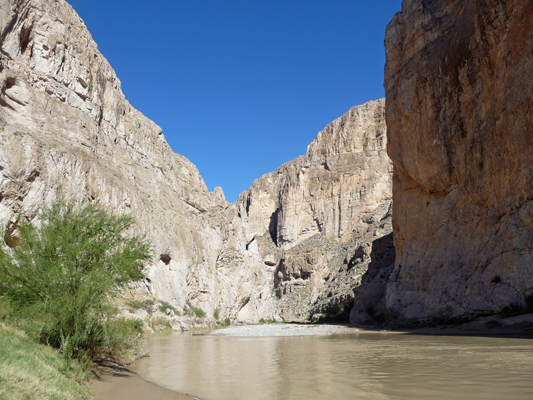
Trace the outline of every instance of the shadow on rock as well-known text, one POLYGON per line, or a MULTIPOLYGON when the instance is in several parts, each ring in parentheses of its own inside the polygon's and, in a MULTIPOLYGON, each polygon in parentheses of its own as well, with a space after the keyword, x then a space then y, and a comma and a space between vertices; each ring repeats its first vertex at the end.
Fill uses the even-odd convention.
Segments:
POLYGON ((395 257, 395 249, 393 243, 393 238, 392 233, 372 241, 371 260, 369 264, 368 269, 363 276, 361 281, 361 285, 354 289, 353 307, 350 313, 350 323, 355 324, 375 325, 385 322, 385 297, 386 287, 391 273, 394 267, 395 257))

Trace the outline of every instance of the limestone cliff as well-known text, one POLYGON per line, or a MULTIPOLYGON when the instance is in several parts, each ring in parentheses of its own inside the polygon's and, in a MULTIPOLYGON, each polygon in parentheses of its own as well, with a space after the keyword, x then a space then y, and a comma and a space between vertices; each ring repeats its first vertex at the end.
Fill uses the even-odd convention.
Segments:
POLYGON ((394 240, 397 254, 396 263, 386 290, 386 313, 391 317, 408 318, 457 316, 471 313, 496 312, 510 305, 525 307, 533 298, 533 116, 533 0, 496 1, 404 0, 401 12, 396 15, 387 28, 385 41, 387 57, 385 75, 388 152, 394 164, 394 240))
MULTIPOLYGON (((132 107, 125 99, 114 71, 98 50, 83 22, 64 0, 0 0, 0 225, 5 226, 19 212, 32 219, 43 203, 52 200, 59 192, 67 198, 88 199, 118 213, 131 213, 138 223, 139 231, 146 233, 154 245, 155 257, 146 270, 145 288, 157 297, 182 310, 186 301, 205 309, 211 316, 219 301, 213 288, 218 284, 215 266, 225 236, 227 204, 221 190, 209 193, 195 166, 184 157, 172 152, 158 126, 132 107)), ((231 280, 256 285, 254 271, 247 268, 231 280)), ((248 295, 246 288, 238 293, 232 291, 231 304, 240 304, 248 295)), ((272 317, 275 310, 265 302, 264 317, 272 317)))
MULTIPOLYGON (((301 319, 323 314, 330 308, 351 305, 353 287, 357 286, 370 261, 373 240, 391 232, 390 212, 392 167, 385 150, 384 100, 373 101, 353 109, 326 127, 309 146, 307 153, 259 179, 232 204, 227 203, 220 187, 210 194, 195 166, 184 157, 172 152, 158 126, 132 107, 124 97, 114 71, 99 51, 81 19, 64 0, 0 0, 0 225, 5 226, 20 213, 30 220, 37 215, 41 206, 59 196, 96 202, 113 212, 133 214, 140 232, 146 233, 154 246, 154 259, 145 269, 146 279, 135 289, 150 293, 180 310, 186 309, 188 303, 206 310, 209 319, 218 308, 220 317, 243 322, 257 322, 261 319, 301 319)), ((129 288, 128 299, 135 298, 129 288)))
POLYGON ((236 204, 242 217, 253 234, 261 234, 268 230, 273 240, 280 249, 289 249, 318 233, 328 238, 341 242, 347 242, 364 234, 367 223, 364 217, 383 204, 391 201, 391 164, 386 154, 386 129, 384 115, 384 99, 354 107, 345 114, 328 125, 308 147, 306 155, 284 164, 275 171, 255 181, 250 189, 241 194, 236 204))
POLYGON ((326 127, 308 147, 307 154, 285 164, 254 182, 251 188, 241 194, 235 205, 237 211, 233 225, 234 233, 225 246, 235 250, 238 241, 243 247, 239 254, 254 252, 256 260, 271 268, 275 296, 280 299, 279 310, 283 318, 295 320, 307 319, 315 314, 323 314, 331 307, 351 307, 353 288, 358 285, 368 263, 372 240, 391 232, 392 226, 390 221, 392 166, 386 154, 386 132, 384 114, 384 99, 356 106, 326 127))

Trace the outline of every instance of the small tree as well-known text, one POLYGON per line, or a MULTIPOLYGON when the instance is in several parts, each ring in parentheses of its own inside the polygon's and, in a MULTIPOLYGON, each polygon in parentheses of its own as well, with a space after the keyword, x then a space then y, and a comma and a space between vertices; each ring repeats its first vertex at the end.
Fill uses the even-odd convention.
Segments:
POLYGON ((59 200, 48 207, 43 208, 37 224, 33 224, 20 217, 17 228, 18 238, 15 246, 9 251, 0 250, 0 293, 10 301, 14 312, 38 322, 41 340, 61 349, 67 356, 78 357, 84 354, 93 353, 102 345, 105 335, 104 325, 110 292, 122 286, 128 281, 141 278, 143 263, 151 258, 150 246, 144 236, 127 236, 126 232, 134 225, 131 216, 119 216, 111 215, 94 205, 59 200))

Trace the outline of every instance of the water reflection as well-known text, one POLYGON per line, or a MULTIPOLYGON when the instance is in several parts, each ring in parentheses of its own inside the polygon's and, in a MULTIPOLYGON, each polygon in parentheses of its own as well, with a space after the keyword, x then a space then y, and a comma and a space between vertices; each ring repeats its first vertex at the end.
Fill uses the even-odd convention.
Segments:
POLYGON ((135 364, 136 371, 148 380, 170 389, 186 392, 207 400, 241 399, 245 400, 328 399, 447 399, 520 400, 533 398, 533 342, 525 339, 510 339, 372 334, 365 333, 349 335, 257 338, 244 338, 201 336, 185 334, 153 335, 146 348, 152 355, 135 364))

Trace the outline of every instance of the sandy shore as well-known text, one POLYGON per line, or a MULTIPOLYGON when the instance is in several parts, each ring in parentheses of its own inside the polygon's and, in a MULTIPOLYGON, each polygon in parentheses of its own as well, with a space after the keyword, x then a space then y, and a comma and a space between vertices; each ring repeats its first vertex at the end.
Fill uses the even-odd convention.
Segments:
POLYGON ((304 324, 265 324, 261 325, 254 325, 234 326, 213 331, 208 334, 215 336, 248 337, 278 337, 301 336, 334 335, 332 334, 349 334, 359 332, 359 329, 341 325, 326 325, 304 324))
POLYGON ((414 328, 383 327, 379 328, 368 326, 325 325, 303 324, 275 324, 234 326, 209 332, 208 335, 240 337, 272 337, 320 335, 373 334, 398 334, 450 336, 470 336, 512 338, 533 338, 533 314, 524 314, 500 319, 494 316, 483 317, 471 322, 455 325, 433 326, 422 326, 414 328))
POLYGON ((169 390, 151 383, 144 380, 135 373, 124 367, 109 363, 103 363, 99 371, 100 377, 93 382, 92 386, 92 390, 95 400, 188 400, 199 399, 195 397, 169 390))

